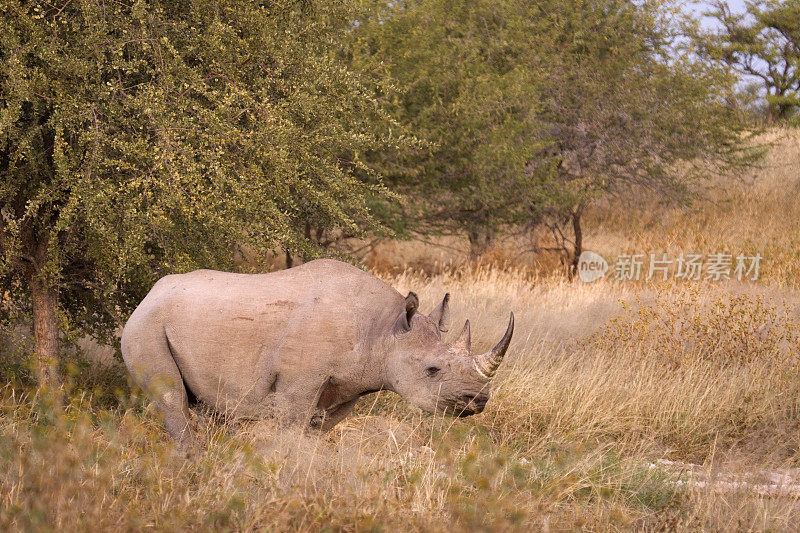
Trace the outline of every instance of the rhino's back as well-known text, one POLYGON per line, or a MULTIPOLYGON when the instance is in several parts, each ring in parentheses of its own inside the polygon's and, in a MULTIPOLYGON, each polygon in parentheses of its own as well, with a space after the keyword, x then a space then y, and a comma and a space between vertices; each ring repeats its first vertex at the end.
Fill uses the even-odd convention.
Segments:
POLYGON ((346 263, 322 258, 291 269, 262 274, 241 274, 209 270, 199 270, 184 274, 169 275, 159 280, 139 307, 143 309, 158 309, 173 320, 184 321, 210 320, 216 324, 220 319, 239 320, 255 319, 262 315, 274 315, 276 319, 287 320, 295 316, 300 309, 313 308, 316 314, 305 318, 318 321, 328 314, 351 313, 372 308, 379 304, 390 305, 403 299, 397 291, 374 276, 346 263))
POLYGON ((164 331, 183 378, 193 393, 206 402, 237 401, 262 395, 270 375, 276 371, 296 371, 301 374, 322 371, 331 364, 330 358, 347 357, 370 333, 369 324, 384 317, 388 319, 402 304, 402 296, 394 289, 373 276, 348 264, 331 260, 316 260, 294 268, 266 274, 238 274, 206 270, 165 277, 156 284, 131 317, 122 336, 135 335, 137 330, 158 328, 164 331))

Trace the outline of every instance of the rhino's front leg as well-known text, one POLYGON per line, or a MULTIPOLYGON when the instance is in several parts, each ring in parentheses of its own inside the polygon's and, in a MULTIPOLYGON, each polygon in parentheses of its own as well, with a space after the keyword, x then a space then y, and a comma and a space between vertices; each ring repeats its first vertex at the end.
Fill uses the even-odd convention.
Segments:
POLYGON ((356 398, 326 409, 318 409, 311 418, 310 423, 310 428, 323 432, 327 432, 337 424, 346 418, 352 411, 358 400, 358 396, 356 398))
POLYGON ((311 379, 307 376, 296 375, 290 376, 284 374, 278 376, 275 394, 275 405, 276 415, 281 425, 290 426, 296 426, 318 430, 326 431, 345 418, 352 410, 358 398, 345 390, 331 377, 311 379))

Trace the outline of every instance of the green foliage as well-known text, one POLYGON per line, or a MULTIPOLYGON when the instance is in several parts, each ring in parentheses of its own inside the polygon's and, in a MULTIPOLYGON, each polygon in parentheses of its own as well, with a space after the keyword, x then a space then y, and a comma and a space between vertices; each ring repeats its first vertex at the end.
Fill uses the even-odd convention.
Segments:
POLYGON ((756 81, 765 94, 768 118, 775 120, 786 120, 795 115, 800 104, 800 0, 767 0, 748 3, 746 14, 735 14, 725 2, 715 2, 712 9, 708 14, 716 19, 722 27, 719 31, 695 31, 695 38, 699 52, 705 58, 725 65, 747 79, 756 81))
POLYGON ((676 9, 669 3, 658 0, 639 4, 610 0, 589 2, 556 2, 542 6, 536 18, 540 46, 551 53, 538 54, 549 67, 547 76, 540 81, 542 95, 546 95, 540 119, 552 142, 546 154, 556 159, 556 172, 546 195, 532 208, 559 236, 568 234, 561 226, 572 225, 573 267, 581 250, 580 219, 585 205, 608 194, 636 197, 636 189, 654 191, 665 201, 683 202, 691 199, 698 181, 728 169, 749 164, 757 153, 744 148, 744 125, 734 111, 723 104, 730 81, 723 72, 683 54, 674 42, 676 9))
POLYGON ((127 314, 159 275, 200 267, 230 268, 234 250, 243 245, 256 260, 277 246, 312 256, 319 253, 301 232, 303 220, 357 234, 382 227, 368 209, 368 202, 388 195, 376 173, 364 163, 364 153, 406 142, 389 131, 390 122, 358 75, 342 62, 342 44, 357 13, 352 2, 227 0, 107 2, 89 0, 59 4, 11 0, 0 5, 0 207, 1 291, 17 304, 27 301, 32 279, 43 279, 58 291, 64 325, 106 334, 127 314))
POLYGON ((580 216, 585 206, 601 197, 645 186, 670 199, 685 200, 694 179, 748 159, 741 150, 742 126, 735 112, 722 105, 730 80, 723 71, 679 54, 673 43, 672 5, 661 0, 634 4, 618 0, 555 2, 412 0, 402 2, 206 0, 158 0, 108 4, 92 0, 62 5, 14 0, 0 6, 0 288, 8 303, 0 306, 7 323, 38 301, 40 324, 59 320, 64 330, 89 332, 112 341, 114 329, 161 274, 203 267, 232 269, 235 251, 257 260, 277 248, 309 258, 343 237, 423 233, 467 233, 477 253, 502 229, 548 227, 574 262, 581 250, 580 216))
POLYGON ((433 145, 432 150, 408 152, 379 159, 391 185, 407 196, 421 231, 467 232, 474 243, 506 226, 550 227, 564 246, 571 239, 575 260, 581 249, 580 218, 584 207, 602 195, 627 193, 633 186, 655 190, 666 199, 684 200, 694 179, 750 160, 742 149, 742 122, 722 101, 731 80, 720 70, 693 60, 674 46, 676 8, 664 1, 637 3, 609 0, 528 3, 511 1, 458 3, 445 0, 386 1, 358 30, 354 55, 361 69, 366 65, 394 80, 399 92, 390 95, 396 119, 433 145))
POLYGON ((394 83, 395 91, 387 95, 397 120, 416 135, 430 143, 427 148, 399 154, 381 154, 376 158, 387 176, 387 183, 407 197, 404 215, 417 223, 412 229, 425 232, 483 232, 521 221, 524 217, 524 200, 534 193, 535 184, 525 167, 543 143, 534 135, 537 125, 535 114, 540 102, 537 80, 544 76, 543 71, 523 59, 530 51, 537 36, 529 32, 528 7, 510 2, 479 1, 466 3, 444 0, 398 2, 381 2, 369 18, 358 27, 354 47, 354 62, 362 69, 374 69, 378 76, 388 76, 394 83))

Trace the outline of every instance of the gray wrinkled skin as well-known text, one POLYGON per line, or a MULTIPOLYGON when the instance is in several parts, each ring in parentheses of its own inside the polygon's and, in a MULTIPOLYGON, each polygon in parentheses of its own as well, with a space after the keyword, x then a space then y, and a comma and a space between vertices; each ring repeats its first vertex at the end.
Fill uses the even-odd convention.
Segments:
POLYGON ((172 438, 184 442, 191 439, 187 427, 189 398, 194 398, 229 416, 250 418, 277 416, 283 422, 327 430, 343 419, 362 395, 384 389, 396 392, 409 402, 429 412, 442 411, 462 417, 482 411, 488 399, 490 375, 476 370, 476 358, 484 357, 495 370, 509 343, 514 322, 492 355, 470 356, 468 322, 458 340, 448 345, 441 338, 449 323, 448 296, 427 316, 417 312, 417 297, 412 293, 406 298, 376 277, 346 263, 330 260, 316 260, 291 269, 265 274, 247 275, 204 270, 162 278, 132 314, 122 333, 122 353, 127 367, 140 385, 152 395, 172 438))

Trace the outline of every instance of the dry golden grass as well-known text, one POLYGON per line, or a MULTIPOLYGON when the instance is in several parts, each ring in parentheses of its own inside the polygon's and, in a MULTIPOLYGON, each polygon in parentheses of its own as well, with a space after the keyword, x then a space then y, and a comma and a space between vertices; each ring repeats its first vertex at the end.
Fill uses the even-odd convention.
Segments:
POLYGON ((766 258, 762 263, 762 279, 793 288, 800 286, 800 204, 800 134, 799 130, 776 130, 763 135, 761 141, 771 147, 764 160, 753 170, 715 182, 707 194, 707 200, 682 209, 659 206, 654 202, 636 208, 615 203, 608 208, 596 209, 588 214, 586 223, 591 228, 585 247, 612 259, 618 253, 640 253, 668 251, 674 255, 681 253, 711 253, 723 251, 753 255, 757 252, 766 258))
MULTIPOLYGON (((664 210, 660 213, 599 211, 590 215, 587 247, 610 257, 625 251, 713 252, 723 249, 764 255, 765 280, 755 283, 618 283, 606 280, 586 285, 521 269, 463 265, 452 250, 434 259, 454 266, 431 275, 412 269, 381 276, 400 290, 416 290, 425 310, 451 292, 454 322, 472 321, 474 350, 484 350, 501 336, 510 309, 518 316, 515 336, 485 413, 465 420, 423 415, 395 397, 384 393, 364 398, 353 416, 324 436, 285 432, 269 421, 234 423, 197 411, 195 423, 205 442, 206 455, 186 462, 176 457, 157 416, 138 394, 121 384, 118 367, 78 372, 67 387, 68 409, 54 409, 44 394, 7 386, 0 397, 0 530, 255 530, 428 531, 582 529, 599 530, 794 530, 800 518, 800 338, 798 307, 800 212, 794 194, 800 186, 800 141, 797 136, 781 139, 762 170, 713 193, 715 201, 692 210, 664 210)), ((376 259, 387 265, 422 262, 418 248, 399 243, 376 259)))

